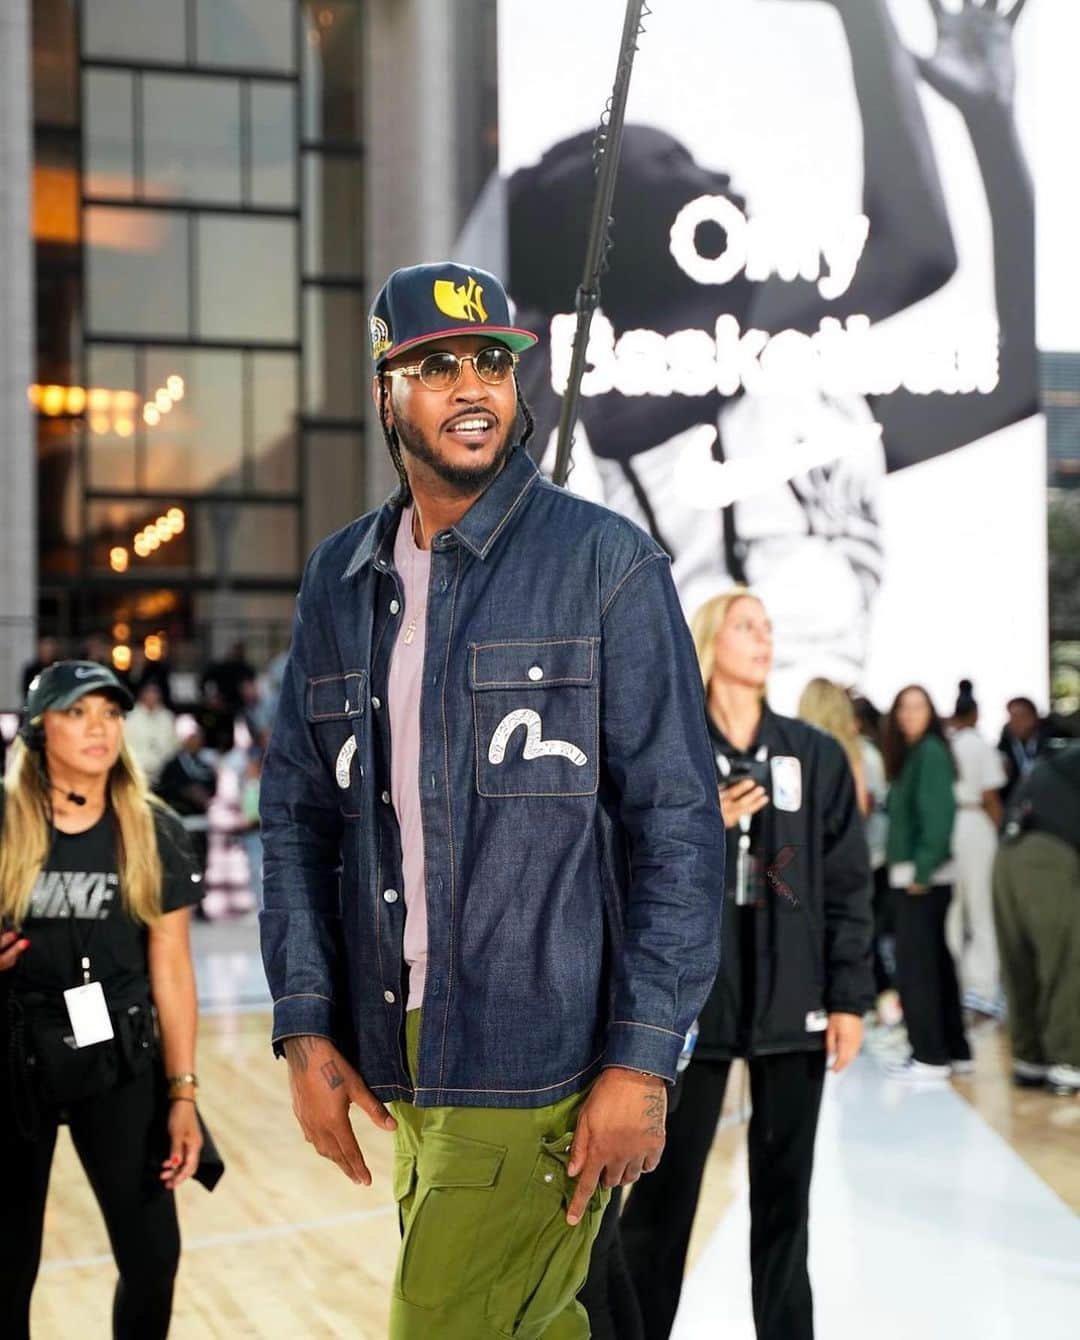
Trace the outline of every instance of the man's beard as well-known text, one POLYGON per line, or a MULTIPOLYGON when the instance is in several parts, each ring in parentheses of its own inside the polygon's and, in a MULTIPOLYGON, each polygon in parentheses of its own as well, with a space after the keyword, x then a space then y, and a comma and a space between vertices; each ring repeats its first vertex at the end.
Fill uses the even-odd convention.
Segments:
POLYGON ((496 452, 488 464, 460 466, 452 464, 439 456, 416 426, 399 413, 395 415, 395 425, 401 445, 406 453, 430 468, 442 482, 460 497, 473 497, 484 491, 499 474, 512 450, 515 421, 510 423, 496 452))

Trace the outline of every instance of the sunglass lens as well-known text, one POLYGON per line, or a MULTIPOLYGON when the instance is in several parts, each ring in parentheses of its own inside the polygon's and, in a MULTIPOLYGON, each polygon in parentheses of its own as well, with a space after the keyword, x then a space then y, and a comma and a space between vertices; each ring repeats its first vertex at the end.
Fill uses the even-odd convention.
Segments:
POLYGON ((481 350, 477 355, 475 361, 476 372, 481 379, 490 384, 499 384, 505 381, 513 369, 513 357, 509 350, 500 346, 493 346, 481 350))
POLYGON ((420 366, 420 379, 425 386, 433 390, 444 390, 454 385, 459 378, 461 365, 457 356, 449 352, 440 352, 429 355, 422 360, 420 366))

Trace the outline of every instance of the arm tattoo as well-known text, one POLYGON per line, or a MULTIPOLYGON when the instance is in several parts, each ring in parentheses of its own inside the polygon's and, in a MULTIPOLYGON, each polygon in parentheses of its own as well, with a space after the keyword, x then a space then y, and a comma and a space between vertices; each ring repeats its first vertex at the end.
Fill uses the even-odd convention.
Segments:
POLYGON ((643 1113, 646 1123, 645 1135, 655 1138, 663 1138, 665 1134, 666 1091, 662 1089, 656 1092, 650 1093, 645 1098, 643 1113))
POLYGON ((335 1061, 331 1060, 323 1064, 320 1068, 320 1070, 329 1088, 333 1090, 343 1085, 345 1081, 338 1068, 335 1061))
POLYGON ((306 1073, 310 1059, 315 1049, 316 1037, 304 1035, 287 1038, 284 1044, 285 1055, 290 1069, 298 1073, 306 1073))

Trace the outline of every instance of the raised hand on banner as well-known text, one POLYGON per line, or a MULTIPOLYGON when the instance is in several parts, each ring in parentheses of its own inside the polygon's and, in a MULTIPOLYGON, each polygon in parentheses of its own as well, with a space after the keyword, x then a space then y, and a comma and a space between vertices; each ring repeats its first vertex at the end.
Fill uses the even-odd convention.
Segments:
POLYGON ((931 57, 915 57, 920 70, 928 84, 962 111, 992 102, 1006 108, 1012 107, 1017 79, 1011 34, 1028 0, 986 0, 981 5, 972 0, 959 0, 960 8, 949 8, 943 0, 929 0, 937 24, 937 48, 931 57))

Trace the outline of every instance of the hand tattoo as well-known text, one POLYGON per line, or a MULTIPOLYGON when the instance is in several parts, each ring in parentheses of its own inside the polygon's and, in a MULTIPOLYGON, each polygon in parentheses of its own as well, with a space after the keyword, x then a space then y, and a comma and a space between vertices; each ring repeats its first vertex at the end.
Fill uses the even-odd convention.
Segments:
POLYGON ((321 1065, 320 1070, 329 1088, 332 1090, 342 1086, 345 1082, 335 1062, 331 1060, 321 1065))
POLYGON ((665 1134, 665 1121, 667 1101, 666 1091, 662 1089, 646 1095, 643 1112, 646 1123, 645 1135, 654 1138, 663 1138, 665 1134))
POLYGON ((315 1050, 316 1037, 311 1036, 294 1036, 287 1039, 284 1044, 285 1055, 290 1069, 297 1073, 306 1073, 310 1059, 315 1050))

